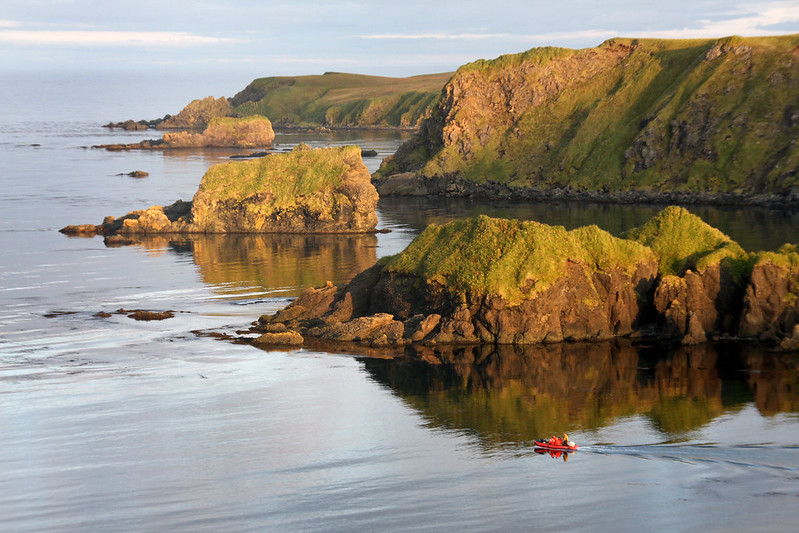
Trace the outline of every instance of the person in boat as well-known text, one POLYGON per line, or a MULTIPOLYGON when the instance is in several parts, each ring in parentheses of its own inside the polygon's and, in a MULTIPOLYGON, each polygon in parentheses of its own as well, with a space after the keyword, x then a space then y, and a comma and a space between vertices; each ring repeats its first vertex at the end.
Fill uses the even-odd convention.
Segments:
POLYGON ((568 435, 565 433, 563 433, 562 441, 562 445, 565 446, 570 446, 570 443, 568 435))
POLYGON ((547 442, 549 444, 554 446, 558 446, 562 445, 562 439, 553 435, 547 442))

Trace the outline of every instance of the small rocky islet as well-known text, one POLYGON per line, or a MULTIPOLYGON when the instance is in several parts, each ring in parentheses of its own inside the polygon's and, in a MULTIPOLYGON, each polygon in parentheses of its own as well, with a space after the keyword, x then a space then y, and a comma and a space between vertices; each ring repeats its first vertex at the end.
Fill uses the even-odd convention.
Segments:
POLYGON ((320 344, 334 350, 348 344, 378 348, 396 348, 410 345, 495 344, 523 345, 568 341, 595 341, 626 337, 690 344, 719 340, 753 340, 793 351, 799 339, 799 248, 788 244, 776 252, 748 253, 728 237, 681 207, 668 207, 643 226, 617 238, 593 225, 568 231, 562 227, 482 216, 428 227, 399 255, 384 258, 342 287, 309 288, 285 308, 272 315, 263 315, 248 333, 260 335, 251 342, 260 346, 320 344))
POLYGON ((180 200, 168 206, 154 206, 118 217, 107 216, 101 224, 83 224, 64 227, 59 231, 71 236, 88 236, 103 235, 109 243, 130 241, 142 236, 162 234, 215 233, 359 233, 374 232, 377 224, 376 207, 378 196, 357 146, 311 149, 306 145, 298 145, 293 151, 245 161, 234 161, 215 165, 206 172, 192 200, 188 202, 180 200))
POLYGON ((189 131, 165 132, 161 139, 139 141, 138 143, 96 145, 92 147, 112 151, 143 150, 162 150, 192 148, 259 148, 270 147, 275 137, 271 122, 265 117, 256 115, 240 118, 218 116, 210 118, 201 131, 189 131))

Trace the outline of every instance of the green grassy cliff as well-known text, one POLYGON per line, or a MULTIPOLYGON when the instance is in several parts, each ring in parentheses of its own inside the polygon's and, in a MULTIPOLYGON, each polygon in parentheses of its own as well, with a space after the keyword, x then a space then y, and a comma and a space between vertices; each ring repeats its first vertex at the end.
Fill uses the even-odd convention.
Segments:
POLYGON ((641 262, 655 262, 655 256, 650 249, 633 241, 616 238, 595 226, 586 226, 568 232, 563 226, 551 226, 533 221, 522 222, 515 220, 493 218, 482 215, 474 218, 456 221, 443 225, 430 225, 399 255, 386 259, 390 271, 414 275, 421 279, 438 282, 452 293, 465 296, 498 295, 515 304, 545 291, 564 276, 567 263, 581 264, 590 272, 614 268, 633 274, 641 262))
POLYGON ((418 135, 381 167, 380 176, 412 171, 425 177, 454 176, 477 182, 490 180, 516 187, 556 188, 568 186, 580 190, 635 190, 738 193, 743 194, 786 193, 799 184, 799 34, 776 37, 691 40, 613 39, 595 48, 579 50, 544 48, 463 65, 449 81, 432 116, 423 123, 418 135))
POLYGON ((323 125, 333 127, 396 127, 415 128, 427 116, 438 100, 442 88, 453 73, 430 74, 405 78, 394 78, 330 72, 322 75, 287 77, 270 77, 256 79, 230 100, 234 115, 241 116, 259 114, 269 117, 277 125, 323 125))

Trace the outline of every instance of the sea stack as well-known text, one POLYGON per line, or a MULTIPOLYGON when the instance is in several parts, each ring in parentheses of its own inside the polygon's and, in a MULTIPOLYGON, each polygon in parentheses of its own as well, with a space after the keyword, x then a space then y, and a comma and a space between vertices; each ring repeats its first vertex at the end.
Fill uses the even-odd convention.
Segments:
POLYGON ((71 235, 101 234, 108 237, 176 233, 364 233, 374 231, 377 223, 375 210, 378 196, 357 146, 311 149, 306 145, 300 145, 291 152, 245 161, 234 161, 213 166, 205 174, 191 202, 178 201, 166 207, 158 206, 131 212, 120 218, 108 217, 92 231, 87 231, 87 225, 68 226, 59 231, 71 235))

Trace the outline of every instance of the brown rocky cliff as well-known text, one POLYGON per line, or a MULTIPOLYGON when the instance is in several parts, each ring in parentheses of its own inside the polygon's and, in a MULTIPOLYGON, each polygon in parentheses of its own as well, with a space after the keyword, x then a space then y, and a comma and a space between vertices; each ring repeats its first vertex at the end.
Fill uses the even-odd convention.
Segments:
POLYGON ((773 341, 793 334, 793 329, 799 320, 799 254, 786 251, 785 255, 793 257, 794 263, 787 263, 784 258, 766 256, 755 264, 744 294, 738 334, 743 337, 755 337, 767 341, 773 341))
POLYGON ((164 120, 157 125, 156 129, 166 130, 169 129, 192 129, 201 130, 205 128, 213 118, 230 116, 232 110, 232 106, 226 97, 214 98, 212 95, 202 99, 192 101, 177 114, 164 120))
POLYGON ((614 39, 592 49, 574 50, 543 48, 462 66, 445 87, 437 108, 418 133, 381 166, 377 181, 410 171, 430 180, 457 178, 479 184, 498 182, 520 192, 526 189, 556 190, 567 187, 583 191, 630 192, 644 189, 648 191, 753 195, 774 194, 793 197, 794 187, 799 187, 799 149, 794 141, 799 133, 799 57, 793 52, 799 43, 799 34, 770 38, 669 41, 641 39, 614 39))

